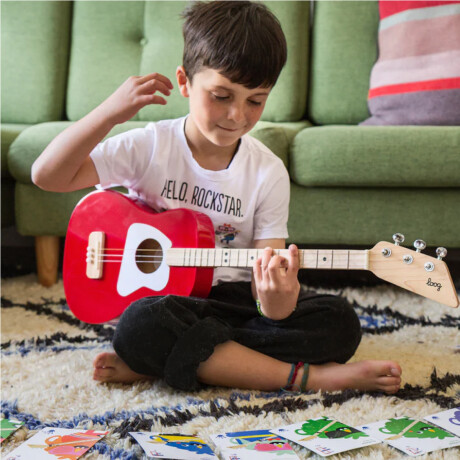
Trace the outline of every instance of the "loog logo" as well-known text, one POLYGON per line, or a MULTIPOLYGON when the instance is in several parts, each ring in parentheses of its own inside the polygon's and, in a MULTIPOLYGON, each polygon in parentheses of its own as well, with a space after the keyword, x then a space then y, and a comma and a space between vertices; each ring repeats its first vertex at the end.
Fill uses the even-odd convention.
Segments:
POLYGON ((434 282, 429 278, 426 284, 429 286, 436 287, 438 292, 439 291, 442 287, 441 283, 434 282))

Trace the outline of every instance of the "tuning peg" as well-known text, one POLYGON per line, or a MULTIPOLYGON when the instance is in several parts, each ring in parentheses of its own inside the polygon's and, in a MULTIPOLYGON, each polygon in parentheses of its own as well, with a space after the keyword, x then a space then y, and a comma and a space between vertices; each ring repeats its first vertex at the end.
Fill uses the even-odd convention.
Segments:
POLYGON ((447 253, 447 249, 443 247, 438 247, 436 250, 437 257, 440 261, 441 260, 445 257, 446 257, 447 253))
POLYGON ((413 244, 416 249, 417 254, 426 248, 426 242, 420 239, 416 239, 413 244))
POLYGON ((399 246, 400 244, 404 242, 405 238, 403 234, 399 233, 395 233, 392 237, 395 243, 395 245, 399 246))

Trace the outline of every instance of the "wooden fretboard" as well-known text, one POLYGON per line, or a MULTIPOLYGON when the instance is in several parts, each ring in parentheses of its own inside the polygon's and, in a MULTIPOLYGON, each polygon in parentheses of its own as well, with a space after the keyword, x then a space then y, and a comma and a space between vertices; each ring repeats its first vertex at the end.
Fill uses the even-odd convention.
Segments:
MULTIPOLYGON (((172 248, 167 250, 166 255, 166 261, 169 266, 200 267, 252 267, 256 259, 262 255, 264 249, 232 249, 210 248, 172 248)), ((300 268, 305 269, 334 269, 357 270, 368 270, 368 250, 299 250, 299 256, 300 268)), ((273 251, 277 254, 287 258, 289 252, 287 248, 273 251)))

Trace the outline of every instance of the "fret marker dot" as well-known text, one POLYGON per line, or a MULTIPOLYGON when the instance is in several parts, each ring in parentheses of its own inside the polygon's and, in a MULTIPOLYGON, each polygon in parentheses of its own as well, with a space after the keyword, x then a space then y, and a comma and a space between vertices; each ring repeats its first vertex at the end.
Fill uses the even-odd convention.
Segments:
POLYGON ((328 259, 325 257, 323 257, 323 261, 326 261, 328 259))

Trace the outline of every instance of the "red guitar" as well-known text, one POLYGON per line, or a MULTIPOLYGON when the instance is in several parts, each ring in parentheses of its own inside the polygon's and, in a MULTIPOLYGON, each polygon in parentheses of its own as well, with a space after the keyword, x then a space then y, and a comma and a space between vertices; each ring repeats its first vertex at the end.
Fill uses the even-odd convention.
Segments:
MULTIPOLYGON (((251 249, 228 249, 214 248, 215 237, 212 222, 205 214, 185 209, 179 209, 157 213, 141 202, 114 191, 96 191, 84 197, 75 208, 69 223, 65 245, 63 279, 68 304, 77 318, 90 323, 101 323, 117 317, 134 301, 145 296, 174 294, 178 295, 206 297, 211 289, 214 268, 222 266, 237 267, 251 267, 263 250, 251 249)), ((379 277, 404 288, 452 307, 458 307, 459 301, 447 267, 440 257, 434 258, 400 246, 397 233, 394 238, 397 244, 381 242, 369 250, 299 250, 300 268, 321 269, 347 269, 370 270, 379 277)), ((445 256, 445 249, 439 248, 440 256, 445 256)), ((288 250, 276 250, 283 256, 288 250)))

